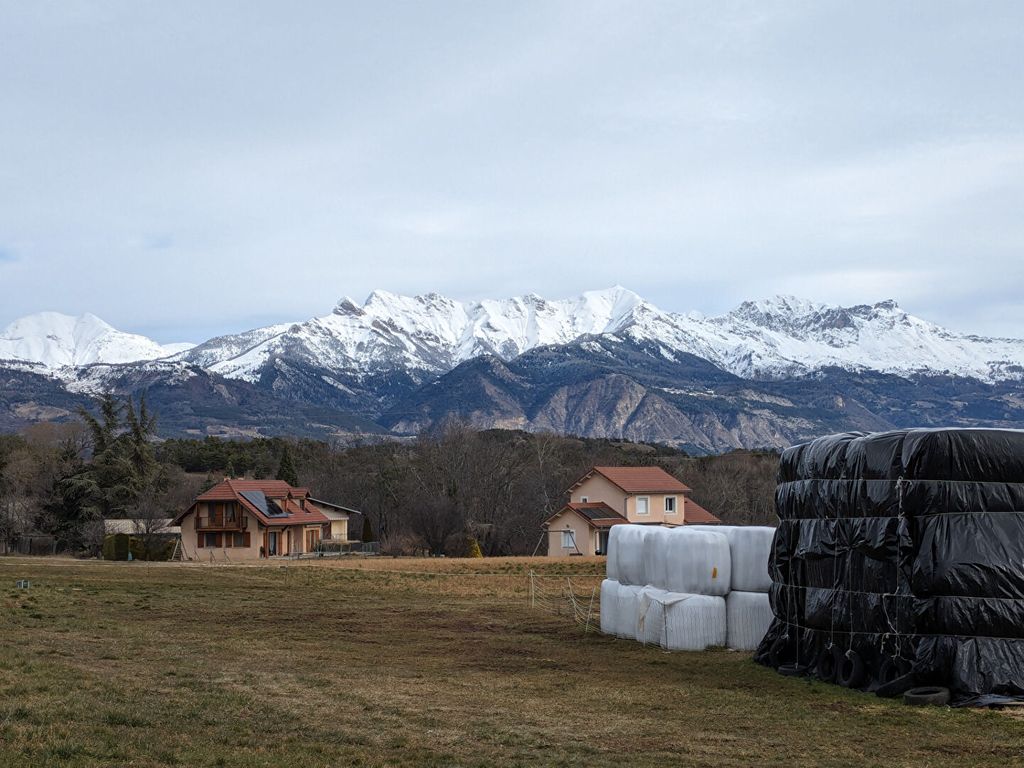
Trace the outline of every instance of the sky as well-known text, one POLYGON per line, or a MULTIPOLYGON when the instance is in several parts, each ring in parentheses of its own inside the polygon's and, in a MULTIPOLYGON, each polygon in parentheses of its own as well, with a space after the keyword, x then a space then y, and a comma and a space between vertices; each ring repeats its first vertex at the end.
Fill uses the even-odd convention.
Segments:
POLYGON ((745 300, 783 294, 848 305, 896 298, 906 310, 959 331, 1024 337, 1024 4, 1017 2, 583 1, 348 2, 0 0, 0 326, 35 311, 93 312, 117 327, 171 343, 326 314, 343 295, 361 300, 374 289, 475 299, 534 293, 557 299, 621 283, 665 310, 719 314, 745 300))

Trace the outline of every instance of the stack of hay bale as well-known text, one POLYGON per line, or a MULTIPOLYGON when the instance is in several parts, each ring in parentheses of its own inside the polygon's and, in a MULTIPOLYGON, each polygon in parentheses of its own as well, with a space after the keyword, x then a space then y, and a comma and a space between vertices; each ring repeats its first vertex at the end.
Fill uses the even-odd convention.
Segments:
POLYGON ((757 653, 757 659, 788 674, 801 674, 851 687, 894 696, 916 685, 948 687, 955 701, 991 704, 1024 699, 1024 431, 977 429, 912 429, 870 434, 850 433, 826 436, 782 453, 776 502, 779 524, 770 565, 774 581, 771 594, 775 619, 757 653))
POLYGON ((677 528, 625 524, 611 528, 606 578, 601 587, 601 631, 672 650, 699 650, 723 645, 740 650, 755 650, 773 618, 767 594, 771 584, 767 566, 774 529, 749 526, 688 526, 677 528))

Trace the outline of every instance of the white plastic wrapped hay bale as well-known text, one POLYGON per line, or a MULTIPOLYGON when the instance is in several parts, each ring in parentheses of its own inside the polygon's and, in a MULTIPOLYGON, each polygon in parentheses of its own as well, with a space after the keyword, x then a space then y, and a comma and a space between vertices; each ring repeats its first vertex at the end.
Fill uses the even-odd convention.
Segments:
POLYGON ((637 634, 637 640, 645 644, 664 645, 665 637, 665 607, 664 598, 671 593, 655 587, 648 586, 641 591, 638 609, 637 634))
POLYGON ((772 583, 768 568, 768 562, 771 554, 775 528, 763 526, 734 526, 732 532, 728 534, 732 556, 732 591, 768 593, 772 583))
POLYGON ((768 630, 773 617, 768 594, 760 592, 731 591, 726 599, 727 619, 727 643, 729 648, 744 651, 755 651, 768 630))
MULTIPOLYGON (((609 551, 604 552, 606 559, 606 579, 612 580, 618 582, 620 579, 617 559, 612 553, 610 543, 607 548, 609 551)), ((611 541, 615 525, 609 532, 609 541, 611 541)))
POLYGON ((628 585, 620 584, 617 594, 616 609, 615 634, 620 638, 636 640, 642 591, 646 588, 640 585, 628 585))
POLYGON ((664 618, 664 627, 661 645, 669 650, 692 651, 701 651, 711 647, 724 646, 727 640, 726 600, 722 597, 694 594, 665 593, 663 596, 651 598, 661 601, 664 618))
POLYGON ((616 635, 619 607, 619 595, 620 585, 616 580, 606 579, 601 583, 600 600, 600 627, 602 634, 616 635))
POLYGON ((730 550, 727 538, 719 532, 697 531, 683 527, 670 530, 666 543, 666 556, 664 588, 674 593, 724 596, 729 592, 731 580, 730 550))
POLYGON ((645 578, 644 584, 666 590, 666 584, 668 561, 668 542, 672 529, 659 526, 650 526, 645 532, 642 547, 645 578))
POLYGON ((612 525, 609 538, 609 570, 618 576, 619 584, 644 586, 647 582, 644 561, 643 541, 652 529, 646 526, 628 524, 612 525))
POLYGON ((686 527, 690 530, 706 532, 717 532, 725 535, 729 542, 731 555, 731 590, 748 592, 768 592, 771 585, 771 579, 768 573, 768 561, 770 556, 775 529, 771 527, 761 526, 713 526, 699 525, 686 527))

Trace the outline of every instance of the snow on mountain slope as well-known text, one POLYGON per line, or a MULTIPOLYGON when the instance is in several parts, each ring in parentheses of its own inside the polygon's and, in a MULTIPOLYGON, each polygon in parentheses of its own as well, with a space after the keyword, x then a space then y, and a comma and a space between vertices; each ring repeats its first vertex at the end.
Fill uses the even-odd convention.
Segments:
POLYGON ((483 353, 509 360, 538 346, 570 343, 588 334, 637 343, 670 360, 682 353, 693 354, 741 377, 751 379, 780 379, 806 376, 829 366, 902 375, 947 374, 989 381, 1024 380, 1024 341, 958 334, 904 312, 893 300, 845 308, 786 297, 747 302, 719 318, 665 312, 619 286, 553 302, 532 294, 508 299, 461 302, 434 293, 409 297, 376 290, 361 305, 347 298, 340 301, 331 314, 303 322, 279 324, 210 340, 198 346, 162 346, 145 337, 119 332, 92 315, 76 318, 45 312, 18 320, 0 334, 0 361, 44 369, 69 380, 76 377, 90 390, 101 386, 105 371, 74 371, 83 366, 155 360, 175 355, 167 362, 194 365, 227 377, 256 382, 270 363, 301 364, 326 376, 337 374, 355 378, 401 371, 423 382, 483 353))
POLYGON ((255 381, 266 362, 277 357, 298 360, 317 367, 356 375, 397 369, 439 374, 481 354, 493 354, 508 360, 536 346, 567 343, 589 334, 608 334, 657 347, 669 359, 680 353, 694 354, 746 379, 774 379, 806 375, 826 367, 877 371, 905 376, 925 373, 967 376, 987 381, 1024 378, 1024 341, 960 335, 908 314, 891 301, 840 308, 788 297, 746 302, 722 317, 666 313, 625 288, 618 287, 551 302, 533 294, 509 299, 460 302, 436 294, 408 297, 375 290, 361 306, 346 297, 331 314, 301 323, 280 325, 211 340, 181 355, 182 359, 227 376, 255 381))
POLYGON ((667 346, 703 357, 739 376, 754 379, 774 379, 804 375, 833 365, 848 370, 869 370, 905 376, 920 374, 947 374, 989 381, 1024 379, 1024 341, 957 334, 909 314, 891 300, 869 305, 836 307, 786 296, 766 300, 745 302, 727 315, 706 319, 670 314, 664 324, 648 318, 630 328, 630 335, 638 339, 658 339, 667 346))
POLYGON ((100 363, 118 364, 162 358, 179 353, 192 346, 188 344, 161 345, 144 336, 119 331, 91 313, 76 317, 54 312, 42 312, 15 320, 0 333, 0 361, 12 361, 54 372, 100 363))
POLYGON ((255 380, 264 364, 275 356, 289 357, 335 371, 360 372, 400 369, 442 374, 462 362, 482 354, 494 354, 507 359, 540 345, 568 343, 583 335, 618 332, 629 324, 631 312, 643 303, 639 296, 620 287, 586 293, 576 298, 552 302, 535 295, 505 299, 463 303, 435 294, 410 297, 375 290, 362 306, 345 297, 329 315, 296 324, 275 326, 246 333, 213 339, 179 357, 226 376, 255 380))

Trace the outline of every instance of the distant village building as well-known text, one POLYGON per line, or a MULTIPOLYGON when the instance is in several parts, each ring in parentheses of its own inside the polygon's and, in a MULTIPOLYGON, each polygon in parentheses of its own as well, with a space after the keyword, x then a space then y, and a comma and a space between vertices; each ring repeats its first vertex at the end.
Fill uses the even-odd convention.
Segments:
POLYGON ((180 526, 183 555, 190 559, 205 559, 213 552, 213 559, 246 560, 289 555, 294 556, 319 550, 323 541, 347 543, 349 515, 356 512, 342 506, 312 498, 308 489, 292 486, 283 481, 226 479, 196 498, 190 507, 173 520, 173 524, 180 526))
POLYGON ((570 501, 543 524, 548 536, 548 555, 554 557, 570 555, 606 554, 610 528, 617 524, 630 523, 674 526, 690 524, 720 524, 720 520, 690 498, 691 489, 659 467, 594 467, 569 488, 570 501))

